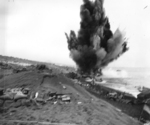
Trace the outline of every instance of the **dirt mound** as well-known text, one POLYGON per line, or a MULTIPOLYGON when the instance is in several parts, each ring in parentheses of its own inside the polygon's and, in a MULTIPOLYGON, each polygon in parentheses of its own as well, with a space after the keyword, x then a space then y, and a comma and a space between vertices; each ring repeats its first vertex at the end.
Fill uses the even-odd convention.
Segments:
MULTIPOLYGON (((58 98, 55 97, 44 103, 37 102, 38 105, 32 103, 32 101, 24 99, 21 99, 15 102, 14 100, 7 100, 1 109, 0 114, 0 120, 6 120, 6 121, 10 120, 33 121, 45 122, 56 123, 68 123, 84 125, 109 125, 107 124, 116 125, 138 125, 142 124, 135 120, 124 114, 111 105, 104 101, 99 99, 92 95, 82 87, 75 83, 69 78, 68 78, 63 74, 56 74, 46 71, 40 72, 36 71, 27 71, 21 72, 3 77, 0 81, 0 87, 5 89, 10 88, 10 89, 15 88, 30 88, 30 94, 34 93, 34 94, 38 93, 39 98, 46 100, 48 93, 59 96, 67 95, 71 98, 69 102, 64 102, 58 98)), ((2 123, 6 124, 16 124, 3 121, 2 123)), ((31 124, 37 124, 32 122, 31 124)), ((20 123, 23 124, 25 123, 20 123)))

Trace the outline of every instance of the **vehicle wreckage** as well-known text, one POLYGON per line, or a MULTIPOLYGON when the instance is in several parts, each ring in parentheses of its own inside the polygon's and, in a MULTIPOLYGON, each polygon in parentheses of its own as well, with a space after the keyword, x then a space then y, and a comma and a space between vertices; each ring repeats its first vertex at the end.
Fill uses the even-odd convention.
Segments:
POLYGON ((38 92, 33 92, 28 88, 8 88, 6 89, 0 88, 0 100, 3 101, 1 104, 3 106, 5 102, 5 101, 10 100, 15 101, 13 102, 17 102, 19 100, 24 99, 32 103, 32 102, 36 104, 36 105, 40 105, 37 103, 47 103, 49 101, 55 102, 56 104, 56 101, 66 102, 70 102, 71 100, 70 94, 72 93, 70 93, 64 94, 55 92, 51 92, 49 91, 48 93, 44 93, 45 96, 46 94, 46 98, 42 97, 38 97, 40 96, 40 93, 38 92))

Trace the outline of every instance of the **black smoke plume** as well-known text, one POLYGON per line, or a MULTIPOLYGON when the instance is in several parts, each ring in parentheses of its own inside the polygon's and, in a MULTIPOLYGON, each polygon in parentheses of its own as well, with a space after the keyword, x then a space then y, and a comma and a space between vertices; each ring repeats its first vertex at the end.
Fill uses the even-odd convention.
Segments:
POLYGON ((94 0, 96 1, 83 0, 84 4, 82 6, 81 4, 80 17, 81 15, 80 29, 77 36, 76 35, 74 31, 70 31, 70 35, 69 36, 66 34, 68 45, 68 49, 70 50, 70 54, 71 58, 75 61, 77 66, 80 71, 88 73, 96 72, 99 68, 102 68, 106 66, 111 62, 116 59, 121 55, 128 50, 126 41, 123 33, 118 29, 117 29, 113 35, 112 31, 110 30, 110 26, 109 19, 105 16, 105 12, 103 8, 103 0, 94 0))

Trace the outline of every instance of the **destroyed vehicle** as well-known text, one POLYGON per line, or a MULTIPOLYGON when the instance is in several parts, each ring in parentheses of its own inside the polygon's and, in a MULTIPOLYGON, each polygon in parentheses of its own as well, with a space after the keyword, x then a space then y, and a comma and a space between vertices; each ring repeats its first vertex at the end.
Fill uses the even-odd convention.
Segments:
POLYGON ((134 100, 136 99, 133 95, 128 93, 124 93, 123 95, 123 99, 134 100))
POLYGON ((49 92, 48 94, 48 98, 47 101, 52 101, 57 100, 66 101, 70 102, 71 99, 69 95, 63 94, 57 94, 56 92, 54 93, 49 92))
POLYGON ((51 92, 53 93, 49 92, 46 94, 50 97, 52 97, 56 96, 57 93, 55 92, 51 92))
POLYGON ((46 96, 47 96, 47 101, 56 100, 57 98, 57 93, 55 92, 50 93, 52 92, 48 92, 46 96))
POLYGON ((111 99, 117 99, 118 95, 117 96, 117 92, 111 92, 107 94, 107 97, 111 99))
POLYGON ((131 104, 132 105, 136 103, 132 100, 126 99, 120 99, 119 102, 127 104, 131 104))
POLYGON ((39 94, 39 92, 33 92, 30 96, 30 101, 35 103, 36 105, 40 105, 37 103, 45 104, 47 100, 45 99, 43 99, 43 94, 39 94))
POLYGON ((10 89, 12 88, 7 88, 4 92, 4 89, 2 94, 1 92, 0 99, 3 100, 16 100, 20 99, 27 98, 29 93, 29 89, 27 88, 14 88, 10 89))
POLYGON ((58 99, 64 102, 70 102, 71 100, 70 96, 68 95, 60 94, 62 95, 58 94, 57 99, 58 99))
POLYGON ((150 98, 150 91, 148 90, 146 90, 137 95, 138 99, 142 100, 146 100, 146 99, 150 98))
POLYGON ((37 70, 49 70, 49 68, 44 64, 38 64, 36 67, 37 70))
POLYGON ((65 95, 63 96, 62 97, 62 101, 67 102, 65 101, 69 102, 71 101, 71 100, 70 96, 65 95))
POLYGON ((73 72, 70 72, 66 74, 67 77, 73 79, 78 79, 78 75, 77 74, 73 72))
POLYGON ((13 72, 16 73, 27 71, 28 70, 24 67, 22 68, 17 68, 13 69, 13 72))

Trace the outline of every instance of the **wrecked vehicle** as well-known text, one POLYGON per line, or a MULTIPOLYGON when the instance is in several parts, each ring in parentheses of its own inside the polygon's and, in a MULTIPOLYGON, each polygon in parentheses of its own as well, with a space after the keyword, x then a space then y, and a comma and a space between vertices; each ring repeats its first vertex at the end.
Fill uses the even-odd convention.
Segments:
POLYGON ((13 89, 10 88, 5 89, 7 90, 1 89, 0 94, 0 100, 2 100, 3 101, 1 105, 2 105, 6 102, 4 101, 11 100, 12 100, 16 102, 18 100, 23 99, 27 99, 28 98, 30 89, 26 88, 11 88, 13 89))

